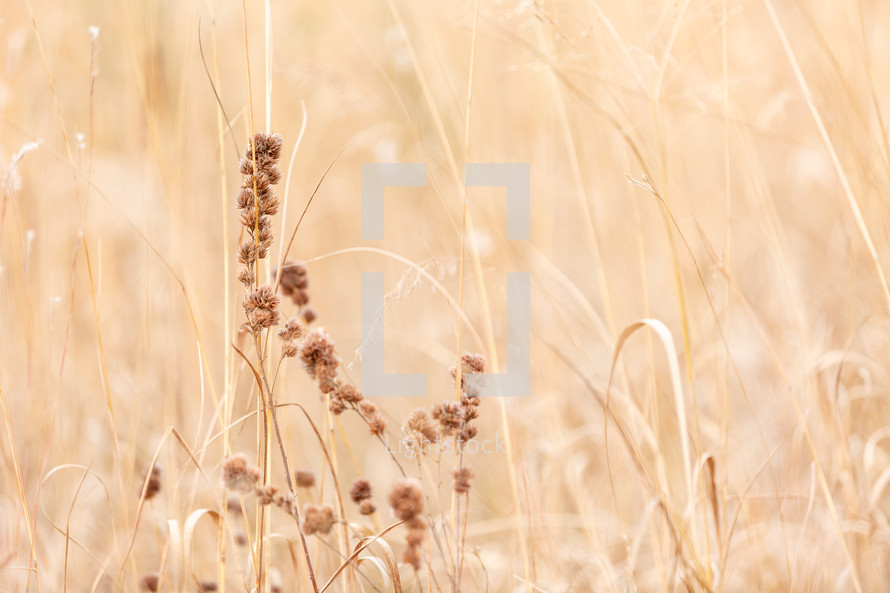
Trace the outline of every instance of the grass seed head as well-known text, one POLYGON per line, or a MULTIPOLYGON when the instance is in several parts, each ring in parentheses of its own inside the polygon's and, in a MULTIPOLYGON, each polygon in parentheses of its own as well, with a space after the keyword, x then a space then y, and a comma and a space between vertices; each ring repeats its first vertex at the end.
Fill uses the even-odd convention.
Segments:
POLYGON ((295 485, 302 488, 310 488, 314 486, 316 482, 316 477, 313 471, 307 470, 297 470, 294 474, 295 485))
POLYGON ((424 499, 422 485, 416 478, 404 478, 395 483, 389 494, 389 503, 396 517, 400 520, 409 521, 421 514, 424 510, 424 499))
POLYGON ((262 476, 259 468, 251 464, 245 454, 238 453, 226 458, 223 464, 223 482, 226 489, 244 494, 251 493, 262 476))
POLYGON ((372 496, 372 488, 370 482, 364 478, 357 478, 353 483, 350 493, 350 497, 354 503, 359 504, 363 501, 370 499, 372 496))
POLYGON ((334 521, 333 509, 329 504, 315 505, 308 502, 304 507, 303 532, 307 535, 327 535, 333 529, 334 521))

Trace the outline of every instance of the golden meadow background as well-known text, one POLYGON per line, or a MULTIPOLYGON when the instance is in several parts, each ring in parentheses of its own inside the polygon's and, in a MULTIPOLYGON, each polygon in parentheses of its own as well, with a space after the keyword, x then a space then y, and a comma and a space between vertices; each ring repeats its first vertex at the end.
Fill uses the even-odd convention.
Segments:
MULTIPOLYGON (((479 475, 472 489, 463 591, 879 591, 886 587, 890 549, 888 513, 888 290, 881 277, 888 264, 890 152, 887 134, 890 5, 878 1, 815 3, 786 0, 593 2, 246 2, 72 2, 34 0, 5 3, 0 14, 0 168, 0 385, 4 418, 0 473, 0 591, 131 591, 166 558, 169 590, 195 590, 190 571, 202 579, 216 575, 215 528, 198 523, 189 551, 178 549, 174 531, 198 508, 216 508, 223 449, 215 403, 229 400, 236 420, 257 407, 249 372, 230 347, 240 311, 235 273, 237 160, 253 125, 284 134, 287 208, 274 227, 289 236, 310 195, 335 157, 297 234, 290 256, 309 261, 312 302, 356 379, 360 376, 360 273, 381 270, 387 275, 387 370, 428 373, 427 400, 378 400, 390 420, 391 440, 410 409, 454 394, 447 371, 457 357, 457 316, 421 269, 457 297, 462 280, 466 315, 460 347, 505 360, 505 272, 529 271, 532 279, 532 398, 483 401, 480 439, 509 439, 509 451, 470 457, 479 475), (528 162, 532 181, 531 241, 507 241, 503 190, 461 187, 464 162, 528 162), (360 238, 360 164, 427 162, 427 187, 387 190, 384 241, 360 238), (141 473, 158 450, 165 487, 135 521, 141 473), (641 329, 619 343, 623 330, 642 317, 662 321, 664 333, 641 329), (605 390, 618 343, 623 345, 608 398, 605 390), (220 127, 214 84, 232 128, 220 127), (458 276, 462 237, 468 241, 464 278, 458 276), (464 196, 473 228, 461 233, 464 196)), ((379 507, 395 474, 391 461, 352 416, 335 433, 343 484, 359 473, 372 477, 379 507)), ((323 473, 321 450, 303 418, 290 410, 283 415, 291 465, 323 473)), ((279 401, 303 403, 322 423, 323 409, 312 385, 293 361, 280 382, 279 401)), ((285 591, 308 591, 285 542, 271 544, 285 591)), ((257 422, 251 416, 229 429, 235 450, 257 451, 257 422)), ((324 546, 312 545, 324 579, 340 564, 324 546)), ((272 529, 292 538, 294 525, 279 513, 272 529)), ((246 565, 244 551, 229 545, 229 563, 246 565)), ((409 567, 402 567, 406 590, 419 590, 409 567)), ((227 589, 245 589, 232 568, 227 589)))

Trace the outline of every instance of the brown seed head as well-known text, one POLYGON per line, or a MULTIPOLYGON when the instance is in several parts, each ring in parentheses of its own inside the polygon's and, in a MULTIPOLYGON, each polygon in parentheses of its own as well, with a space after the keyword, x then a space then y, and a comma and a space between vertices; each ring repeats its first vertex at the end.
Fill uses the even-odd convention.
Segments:
POLYGON ((241 500, 239 496, 232 494, 227 499, 227 510, 232 513, 236 515, 241 515, 242 511, 241 500))
POLYGON ((246 265, 253 264, 257 259, 257 249, 252 237, 242 242, 239 247, 237 259, 238 259, 239 263, 246 265))
POLYGON ((280 319, 280 314, 277 310, 261 309, 256 309, 248 312, 247 313, 248 322, 250 327, 256 330, 267 328, 277 325, 280 319))
POLYGON ((453 471, 454 484, 453 485, 455 492, 462 495, 470 491, 470 480, 476 476, 476 472, 469 466, 464 466, 453 471))
POLYGON ((238 453, 226 458, 223 464, 223 482, 226 489, 246 494, 252 491, 261 477, 261 472, 259 468, 249 463, 247 456, 242 453, 238 453))
POLYGON ((465 446, 469 441, 476 437, 478 433, 478 427, 474 424, 468 423, 463 426, 458 434, 458 439, 461 447, 465 446))
POLYGON ((278 507, 292 516, 296 508, 296 501, 294 497, 291 493, 287 492, 285 493, 280 493, 275 495, 272 502, 278 507))
POLYGON ((144 574, 140 581, 140 588, 144 590, 152 592, 156 592, 158 589, 160 581, 160 575, 155 572, 144 574))
POLYGON ((402 429, 406 442, 414 442, 418 446, 436 441, 438 437, 437 426, 430 416, 427 410, 423 408, 417 408, 411 412, 407 419, 403 424, 402 429))
POLYGON ((367 420, 368 427, 372 435, 383 436, 388 421, 380 414, 376 413, 367 420))
POLYGON ((319 388, 322 393, 331 393, 335 391, 338 385, 337 372, 337 366, 328 364, 320 363, 316 365, 316 378, 319 388))
POLYGON ((315 485, 316 479, 315 475, 312 471, 306 470, 297 470, 294 475, 296 486, 303 488, 310 488, 315 485))
POLYGON ((363 397, 360 391, 351 383, 344 382, 339 384, 334 392, 334 396, 346 402, 355 404, 362 401, 363 397))
POLYGON ((372 488, 370 482, 364 478, 357 478, 353 483, 350 493, 350 496, 353 502, 357 504, 372 497, 372 488))
POLYGON ((317 328, 310 331, 303 342, 300 349, 300 357, 304 365, 306 372, 314 379, 319 366, 335 367, 339 365, 340 359, 336 353, 335 344, 328 334, 321 329, 317 328))
MULTIPOLYGON (((309 287, 308 272, 306 266, 299 262, 288 260, 281 270, 281 275, 280 288, 283 295, 293 297, 297 291, 305 290, 309 287)), ((296 298, 294 298, 295 304, 300 305, 296 298)))
POLYGON ((273 288, 269 284, 264 284, 246 294, 243 299, 242 304, 248 318, 248 322, 254 330, 258 330, 262 328, 267 328, 277 324, 280 318, 280 314, 278 310, 280 299, 274 292, 273 288))
POLYGON ((359 411, 364 418, 369 419, 377 413, 378 409, 375 403, 369 400, 362 400, 359 405, 359 411))
POLYGON ((411 546, 407 546, 403 552, 402 561, 405 564, 409 564, 416 570, 420 570, 422 559, 421 551, 423 550, 419 547, 411 546))
POLYGON ((275 293, 272 287, 268 284, 263 284, 244 296, 242 304, 245 310, 258 309, 276 309, 280 303, 280 298, 275 293))
POLYGON ((422 486, 418 480, 413 478, 406 478, 398 481, 393 487, 389 494, 389 502, 396 517, 401 520, 409 521, 422 513, 424 509, 424 500, 422 486))
POLYGON ((464 411, 459 402, 453 401, 445 401, 435 405, 432 409, 432 417, 439 422, 440 431, 443 436, 449 436, 462 428, 464 420, 464 411))
POLYGON ((295 341, 286 341, 281 343, 281 351, 282 357, 288 358, 290 357, 294 357, 298 354, 299 350, 299 343, 295 341))
POLYGON ((330 412, 334 415, 339 415, 343 413, 346 408, 345 404, 342 399, 333 396, 330 400, 328 408, 330 412))
POLYGON ((253 269, 243 265, 239 269, 237 275, 237 280, 243 285, 247 287, 252 286, 256 279, 253 269))
POLYGON ((461 357, 461 369, 463 374, 471 374, 484 373, 485 365, 485 358, 482 354, 476 353, 470 353, 464 352, 461 357))
POLYGON ((289 341, 298 340, 305 335, 305 330, 301 321, 297 317, 293 317, 288 319, 278 333, 279 338, 283 341, 289 341))
POLYGON ((270 505, 273 501, 278 491, 278 487, 273 484, 268 484, 263 486, 259 486, 256 490, 257 500, 258 504, 265 506, 266 505, 270 505))
MULTIPOLYGON (((468 353, 466 352, 461 355, 461 391, 467 391, 467 386, 465 378, 468 375, 484 373, 485 363, 485 357, 481 354, 468 353)), ((451 377, 456 380, 457 373, 456 366, 452 366, 449 370, 451 377)))
POLYGON ((311 535, 316 534, 327 535, 332 529, 334 522, 333 508, 328 504, 318 505, 307 503, 304 507, 303 532, 307 535, 311 535))
POLYGON ((301 307, 305 306, 310 302, 310 298, 308 292, 304 290, 300 289, 293 292, 291 296, 293 301, 296 306, 301 307))
POLYGON ((144 475, 142 487, 139 491, 140 496, 144 488, 145 491, 145 499, 150 500, 151 499, 160 492, 162 484, 162 470, 159 465, 155 464, 144 475))

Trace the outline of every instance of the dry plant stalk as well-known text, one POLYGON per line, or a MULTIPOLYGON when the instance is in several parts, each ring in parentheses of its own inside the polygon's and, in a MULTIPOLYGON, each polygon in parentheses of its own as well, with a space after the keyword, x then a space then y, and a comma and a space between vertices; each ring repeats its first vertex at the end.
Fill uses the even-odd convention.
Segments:
MULTIPOLYGON (((348 567, 361 572, 352 562, 354 554, 346 559, 323 588, 318 587, 306 536, 326 537, 338 522, 342 523, 344 544, 349 545, 345 517, 337 517, 333 506, 312 500, 300 505, 294 482, 304 497, 315 485, 315 474, 304 469, 291 473, 277 418, 275 388, 283 361, 298 357, 306 374, 314 381, 331 414, 337 416, 352 410, 366 424, 369 434, 385 445, 387 421, 375 403, 366 399, 356 385, 342 372, 342 360, 331 337, 323 328, 306 328, 317 316, 309 306, 308 271, 304 263, 289 260, 273 271, 282 295, 291 299, 298 313, 282 323, 281 298, 273 285, 259 283, 259 261, 267 257, 273 239, 271 217, 278 212, 279 203, 273 187, 282 177, 276 165, 281 156, 282 136, 257 132, 239 163, 243 181, 236 203, 247 238, 238 248, 238 279, 246 290, 242 303, 245 318, 240 330, 252 338, 256 357, 255 372, 262 420, 261 467, 251 463, 243 452, 228 456, 223 465, 223 486, 230 494, 227 505, 229 511, 243 516, 242 496, 253 496, 258 504, 257 529, 257 589, 271 586, 272 570, 264 543, 267 539, 265 514, 272 505, 294 517, 308 574, 315 593, 323 590, 348 567), (273 431, 279 446, 288 489, 284 493, 270 480, 270 445, 273 431), (268 336, 276 325, 279 344, 277 363, 272 362, 268 336)), ((402 442, 416 453, 419 475, 424 458, 432 453, 432 444, 447 439, 454 440, 455 464, 452 491, 462 498, 469 493, 474 471, 463 463, 464 446, 478 434, 479 394, 467 377, 484 372, 485 361, 481 355, 465 353, 460 357, 460 367, 449 369, 460 398, 413 411, 401 426, 402 442)), ((449 568, 446 576, 453 590, 459 590, 464 537, 453 527, 446 547, 436 526, 428 491, 420 479, 408 475, 392 451, 386 449, 403 477, 391 487, 387 501, 397 522, 383 532, 403 523, 407 529, 402 561, 418 572, 430 553, 423 553, 428 532, 449 568)), ((349 493, 361 516, 374 516, 378 510, 372 500, 373 487, 368 479, 357 478, 349 493)), ((315 430, 323 449, 337 484, 336 470, 321 435, 315 430)), ((244 533, 235 533, 236 542, 244 539, 244 533)), ((440 464, 441 451, 433 455, 440 464)), ((443 530, 449 523, 440 521, 443 530)))
MULTIPOLYGON (((246 320, 241 327, 242 331, 252 336, 257 362, 258 388, 262 406, 263 430, 263 452, 262 488, 257 491, 261 505, 261 531, 266 532, 267 521, 263 520, 266 506, 272 502, 288 511, 297 523, 308 573, 314 590, 318 591, 313 568, 303 531, 300 527, 300 517, 275 410, 274 397, 268 378, 264 340, 266 332, 280 322, 281 315, 279 310, 280 298, 270 284, 257 285, 259 260, 266 258, 274 237, 270 217, 278 212, 279 201, 273 187, 280 181, 281 173, 276 166, 281 156, 283 139, 281 135, 256 132, 251 144, 245 151, 240 163, 240 171, 244 178, 236 203, 240 213, 240 221, 250 237, 239 246, 238 259, 241 264, 237 277, 247 290, 242 302, 246 320), (270 483, 270 452, 271 444, 270 421, 274 428, 285 469, 289 492, 287 496, 277 495, 277 487, 270 483)), ((258 564, 257 585, 261 591, 268 582, 269 575, 264 574, 263 552, 267 549, 268 533, 261 533, 259 540, 260 560, 258 564)), ((303 330, 298 322, 287 322, 283 331, 291 333, 294 339, 303 330)))

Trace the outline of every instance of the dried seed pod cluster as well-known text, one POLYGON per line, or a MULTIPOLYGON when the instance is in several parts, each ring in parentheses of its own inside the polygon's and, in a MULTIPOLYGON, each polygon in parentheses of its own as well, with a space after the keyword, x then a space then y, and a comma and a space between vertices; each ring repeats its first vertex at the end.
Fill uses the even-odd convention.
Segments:
POLYGON ((372 496, 372 488, 370 482, 364 478, 357 478, 354 482, 350 492, 350 496, 353 502, 357 504, 362 515, 370 515, 376 512, 376 507, 371 500, 372 496))
MULTIPOLYGON (((256 466, 250 463, 246 455, 242 453, 237 453, 225 458, 223 465, 223 484, 226 489, 243 495, 254 494, 257 498, 258 505, 275 505, 291 515, 295 515, 296 503, 294 496, 290 492, 281 493, 276 485, 272 484, 263 485, 259 483, 261 478, 261 470, 256 466)), ((228 498, 227 505, 228 510, 235 513, 241 513, 240 501, 236 498, 228 498)))
POLYGON ((475 471, 471 466, 465 465, 453 471, 453 489, 459 494, 465 494, 469 492, 471 486, 470 482, 476 475, 475 471))
POLYGON ((272 277, 278 279, 278 286, 281 294, 285 297, 289 297, 298 308, 297 317, 302 319, 305 324, 310 324, 317 318, 317 314, 313 308, 308 305, 310 298, 308 291, 309 284, 308 267, 303 263, 298 261, 286 260, 281 268, 273 270, 272 277))
POLYGON ((141 496, 144 490, 144 494, 145 500, 149 500, 155 497, 160 492, 162 484, 162 470, 160 466, 155 463, 150 469, 146 470, 141 487, 138 494, 141 496))
POLYGON ((332 530, 335 520, 332 507, 327 504, 317 505, 308 503, 304 506, 303 513, 303 521, 302 526, 303 532, 307 535, 312 535, 316 534, 327 535, 332 530))
POLYGON ((316 477, 313 471, 305 470, 298 470, 294 472, 294 481, 296 486, 300 488, 312 488, 316 482, 316 477))
MULTIPOLYGON (((460 449, 478 434, 478 429, 473 421, 478 418, 480 401, 478 390, 466 377, 484 372, 485 360, 481 354, 464 353, 461 357, 460 390, 460 399, 443 401, 433 406, 428 410, 419 407, 412 412, 402 426, 402 441, 408 451, 415 453, 427 453, 432 445, 445 438, 455 437, 460 449)), ((453 379, 457 382, 457 369, 453 366, 449 371, 453 379)))
POLYGON ((423 489, 421 483, 413 478, 406 478, 395 483, 389 494, 389 502, 395 516, 401 521, 405 521, 408 531, 406 538, 407 545, 402 560, 418 569, 422 559, 421 551, 428 526, 427 522, 423 515, 425 509, 423 489))
POLYGON ((240 171, 243 176, 242 186, 235 205, 240 211, 240 221, 248 238, 239 246, 238 260, 241 264, 237 278, 248 290, 242 302, 248 321, 242 325, 242 330, 255 335, 262 330, 278 324, 280 317, 278 310, 280 299, 275 293, 274 288, 268 285, 256 286, 258 261, 266 257, 273 238, 271 216, 278 212, 279 201, 273 187, 280 181, 281 173, 276 165, 281 156, 283 140, 282 135, 257 132, 251 145, 246 148, 240 163, 240 171))
POLYGON ((331 337, 321 328, 312 329, 304 338, 302 332, 291 332, 288 328, 300 322, 289 320, 279 334, 282 340, 282 353, 286 355, 296 352, 303 364, 304 369, 311 379, 315 380, 320 391, 329 396, 329 409, 334 415, 338 415, 349 409, 356 410, 368 426, 372 434, 382 436, 388 423, 374 403, 364 399, 359 389, 352 383, 339 377, 338 370, 342 361, 337 353, 335 344, 331 337))

